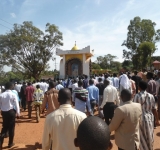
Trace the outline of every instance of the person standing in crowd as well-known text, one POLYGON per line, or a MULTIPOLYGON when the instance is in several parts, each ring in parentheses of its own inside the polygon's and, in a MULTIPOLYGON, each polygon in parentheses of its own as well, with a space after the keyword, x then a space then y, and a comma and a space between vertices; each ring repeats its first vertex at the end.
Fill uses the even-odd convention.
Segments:
POLYGON ((109 74, 106 74, 105 77, 105 79, 109 81, 111 86, 112 85, 113 85, 112 79, 111 79, 109 74))
POLYGON ((17 82, 14 87, 13 89, 14 90, 13 92, 17 93, 15 92, 16 90, 17 91, 18 95, 19 106, 21 106, 21 99, 20 92, 22 85, 20 82, 17 82))
POLYGON ((59 79, 58 82, 58 84, 56 86, 56 90, 60 90, 60 89, 64 88, 61 83, 59 79))
POLYGON ((9 139, 8 148, 10 148, 15 145, 14 144, 13 142, 14 138, 15 123, 16 114, 17 112, 17 118, 21 117, 20 116, 20 110, 18 101, 16 95, 11 91, 13 88, 13 83, 9 82, 5 84, 6 91, 0 95, 0 107, 3 120, 1 133, 0 140, 0 150, 2 150, 2 147, 5 134, 9 131, 9 139))
POLYGON ((36 85, 36 90, 34 91, 33 98, 34 100, 32 105, 36 106, 35 107, 36 113, 36 117, 38 123, 40 119, 41 107, 44 96, 43 91, 41 90, 39 85, 36 85))
POLYGON ((79 126, 77 132, 77 138, 75 138, 74 142, 75 146, 80 148, 80 150, 109 150, 110 138, 109 128, 108 127, 103 120, 97 117, 93 116, 91 117, 89 117, 83 120, 79 126))
POLYGON ((22 108, 23 108, 25 112, 26 109, 26 97, 25 93, 26 87, 26 82, 23 82, 23 84, 20 91, 21 101, 22 108))
MULTIPOLYGON (((152 72, 148 72, 146 76, 147 76, 148 82, 146 91, 151 94, 152 94, 155 100, 155 102, 157 102, 156 91, 156 82, 157 81, 153 80, 153 73, 152 72)), ((156 123, 154 120, 154 126, 156 129, 156 123)), ((156 113, 156 116, 158 116, 157 110, 155 113, 156 113)))
POLYGON ((83 76, 86 78, 83 80, 83 88, 87 89, 89 81, 88 83, 88 76, 87 75, 83 76))
POLYGON ((88 112, 90 116, 91 112, 91 108, 90 103, 88 96, 88 92, 87 90, 83 88, 83 81, 81 80, 79 81, 78 82, 78 88, 74 88, 76 89, 74 90, 72 96, 73 94, 73 99, 72 99, 75 104, 75 107, 74 108, 84 113, 85 113, 87 109, 88 107, 88 112), (87 108, 86 107, 87 105, 87 108))
POLYGON ((34 88, 31 84, 31 82, 28 82, 28 85, 25 90, 26 99, 28 107, 28 114, 29 120, 31 117, 32 109, 33 95, 35 89, 34 88))
POLYGON ((42 112, 43 114, 45 107, 46 109, 46 104, 47 106, 47 110, 46 115, 50 114, 50 113, 59 108, 58 95, 58 93, 59 91, 55 89, 55 83, 51 81, 49 83, 49 89, 46 93, 45 91, 44 98, 44 99, 42 103, 42 112))
POLYGON ((50 85, 47 84, 45 79, 42 79, 42 81, 40 85, 39 84, 40 87, 44 94, 48 89, 48 86, 50 85))
POLYGON ((120 82, 120 94, 123 89, 127 89, 131 91, 131 84, 129 79, 127 75, 125 74, 124 73, 121 77, 120 82))
POLYGON ((156 82, 157 81, 153 80, 153 73, 152 72, 148 72, 147 75, 148 83, 146 91, 154 96, 156 95, 156 82))
POLYGON ((103 100, 103 94, 104 88, 104 84, 101 77, 99 77, 98 80, 98 84, 96 84, 96 86, 99 90, 99 106, 100 106, 103 100))
POLYGON ((132 97, 134 97, 136 93, 136 88, 135 81, 132 80, 130 75, 128 75, 129 81, 130 79, 131 89, 132 97))
POLYGON ((75 89, 76 88, 78 87, 77 80, 77 79, 73 79, 72 89, 72 93, 75 89))
POLYGON ((96 110, 95 106, 96 108, 96 104, 99 108, 99 104, 98 106, 99 102, 99 89, 94 85, 94 81, 93 80, 89 80, 89 85, 87 89, 88 90, 90 105, 91 103, 92 114, 93 112, 92 116, 93 115, 95 114, 94 113, 96 110))
POLYGON ((109 125, 110 123, 110 119, 112 119, 114 114, 114 111, 117 106, 119 106, 120 102, 118 97, 118 93, 116 88, 109 84, 111 83, 107 80, 105 81, 107 86, 104 90, 103 97, 103 101, 100 107, 101 110, 103 110, 104 118, 105 118, 105 122, 109 125), (116 106, 115 104, 116 101, 116 106))
POLYGON ((110 132, 115 131, 115 142, 118 147, 119 150, 138 150, 139 148, 140 139, 139 136, 139 122, 142 114, 141 105, 137 103, 133 103, 131 100, 132 96, 131 92, 127 89, 123 89, 121 93, 121 98, 124 103, 123 106, 117 107, 115 110, 114 116, 109 126, 110 130, 110 132))
POLYGON ((76 137, 76 133, 79 125, 86 117, 86 114, 83 113, 71 107, 71 93, 69 89, 68 88, 64 88, 59 91, 58 98, 60 105, 59 109, 56 110, 48 115, 47 116, 45 121, 43 134, 42 143, 42 149, 45 150, 49 150, 50 148, 50 143, 52 140, 52 150, 77 150, 79 149, 75 147, 73 142, 76 137))
POLYGON ((114 73, 113 76, 112 83, 113 81, 113 85, 118 91, 119 87, 119 80, 116 73, 114 73))
POLYGON ((156 94, 158 107, 158 115, 160 120, 160 72, 158 72, 157 75, 156 88, 156 94))
POLYGON ((135 81, 136 89, 136 93, 138 93, 139 82, 143 79, 137 75, 139 73, 136 71, 134 71, 134 75, 132 76, 132 80, 135 81))
POLYGON ((140 121, 140 150, 153 150, 154 134, 154 115, 156 119, 156 123, 159 124, 158 121, 158 117, 157 119, 156 112, 155 101, 153 95, 149 93, 146 91, 147 87, 147 83, 143 81, 140 81, 139 84, 139 88, 140 92, 139 93, 135 95, 135 97, 133 101, 137 103, 140 103, 142 108, 142 117, 140 121))

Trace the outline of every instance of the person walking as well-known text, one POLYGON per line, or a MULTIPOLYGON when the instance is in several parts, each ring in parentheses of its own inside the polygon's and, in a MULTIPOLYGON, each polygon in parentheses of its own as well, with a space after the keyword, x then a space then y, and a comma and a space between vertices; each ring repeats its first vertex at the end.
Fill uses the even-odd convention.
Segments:
POLYGON ((96 110, 96 108, 94 107, 98 106, 99 108, 99 90, 94 84, 94 82, 91 78, 89 81, 89 86, 87 88, 89 96, 89 100, 91 105, 92 115, 94 115, 94 113, 96 110))
POLYGON ((28 114, 29 120, 31 117, 32 109, 33 95, 35 89, 34 88, 31 84, 31 82, 29 82, 28 85, 25 90, 26 99, 28 106, 28 114))
POLYGON ((50 144, 52 140, 52 150, 77 150, 79 149, 75 147, 73 142, 76 137, 77 130, 80 123, 86 118, 86 114, 79 111, 71 107, 71 93, 69 89, 68 88, 64 88, 60 90, 58 94, 58 100, 60 104, 60 108, 47 115, 44 126, 44 128, 42 140, 42 149, 45 150, 49 150, 51 145, 50 144))
POLYGON ((20 116, 20 110, 18 100, 15 94, 11 91, 13 88, 13 83, 9 82, 5 84, 6 91, 0 95, 0 107, 3 121, 2 126, 1 134, 0 139, 0 150, 2 149, 3 142, 5 134, 9 131, 9 139, 8 148, 11 148, 14 144, 13 142, 14 138, 15 122, 16 115, 17 113, 17 118, 21 117, 20 116))
POLYGON ((75 102, 75 106, 74 108, 84 113, 86 113, 86 109, 87 111, 89 114, 90 115, 91 113, 91 109, 90 102, 88 96, 88 92, 87 90, 83 88, 83 81, 81 80, 79 81, 78 82, 78 87, 73 90, 73 94, 72 95, 74 104, 75 102))
POLYGON ((152 94, 151 94, 146 91, 147 87, 147 83, 143 81, 140 81, 139 84, 139 88, 140 92, 137 94, 136 94, 134 99, 133 102, 140 103, 142 108, 142 117, 140 123, 140 150, 153 150, 154 134, 154 115, 156 119, 156 124, 159 124, 157 114, 156 116, 156 111, 155 100, 152 94))
POLYGON ((104 117, 105 119, 105 121, 109 126, 110 122, 110 121, 113 117, 115 108, 118 106, 119 106, 120 102, 119 97, 118 99, 118 94, 117 89, 113 86, 109 84, 111 83, 107 80, 105 80, 105 82, 107 86, 104 90, 103 99, 102 103, 100 107, 100 110, 103 110, 104 117), (116 102, 116 106, 115 104, 116 102))
POLYGON ((26 87, 26 82, 23 82, 23 84, 20 91, 21 100, 21 104, 24 111, 26 110, 26 97, 25 92, 27 85, 26 87))
POLYGON ((38 123, 40 119, 41 107, 44 96, 43 92, 45 91, 41 90, 39 85, 36 85, 36 89, 33 95, 33 98, 34 100, 32 104, 33 105, 35 106, 36 113, 36 117, 37 123, 38 123))
POLYGON ((55 89, 55 83, 51 81, 50 83, 49 81, 49 89, 46 93, 45 91, 44 98, 44 99, 42 103, 42 113, 43 113, 47 105, 47 110, 46 115, 50 114, 50 113, 59 108, 58 95, 58 93, 59 91, 55 89))
POLYGON ((139 134, 139 124, 141 117, 142 114, 141 105, 137 103, 133 103, 131 100, 132 96, 131 92, 127 89, 123 89, 121 93, 121 98, 124 103, 122 106, 116 108, 115 110, 114 117, 113 117, 109 126, 110 132, 115 131, 115 142, 118 147, 118 150, 138 150, 139 148, 140 141, 139 134))
POLYGON ((156 81, 156 94, 158 107, 158 115, 160 120, 160 72, 158 72, 157 75, 158 79, 156 81))

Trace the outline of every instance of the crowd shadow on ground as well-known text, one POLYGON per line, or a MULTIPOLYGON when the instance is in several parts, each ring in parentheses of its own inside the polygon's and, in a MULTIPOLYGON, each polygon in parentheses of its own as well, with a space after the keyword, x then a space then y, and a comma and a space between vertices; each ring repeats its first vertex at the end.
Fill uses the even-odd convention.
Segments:
POLYGON ((25 145, 25 148, 20 148, 17 146, 11 147, 13 148, 9 148, 6 146, 7 147, 3 147, 3 149, 14 150, 35 150, 42 149, 42 144, 41 144, 37 142, 36 141, 35 145, 25 145))
POLYGON ((155 135, 160 136, 160 132, 159 132, 155 135))

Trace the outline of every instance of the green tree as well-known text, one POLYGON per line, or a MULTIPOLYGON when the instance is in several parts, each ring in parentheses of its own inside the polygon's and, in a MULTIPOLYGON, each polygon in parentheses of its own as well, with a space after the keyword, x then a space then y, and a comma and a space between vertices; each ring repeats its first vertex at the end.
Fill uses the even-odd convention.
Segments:
POLYGON ((156 49, 155 44, 151 42, 143 42, 139 45, 138 52, 139 56, 140 54, 139 58, 140 56, 141 63, 139 64, 141 68, 142 69, 147 67, 148 65, 151 66, 151 60, 152 56, 156 49))
POLYGON ((126 70, 129 70, 133 68, 133 64, 132 61, 128 60, 124 60, 122 63, 122 67, 126 70))
POLYGON ((113 63, 114 59, 118 58, 117 57, 113 55, 109 54, 108 54, 104 56, 104 60, 107 64, 107 68, 109 68, 110 69, 113 63))
POLYGON ((92 62, 92 66, 91 64, 92 68, 93 69, 101 69, 100 65, 96 63, 92 62))
POLYGON ((53 24, 51 24, 47 23, 46 26, 45 33, 36 27, 35 26, 34 27, 32 22, 27 22, 27 21, 22 24, 23 25, 15 24, 14 25, 13 30, 12 30, 8 33, 4 35, 0 35, 0 56, 1 60, 0 64, 4 64, 10 66, 18 71, 36 79, 38 79, 47 66, 48 61, 53 57, 55 51, 55 47, 62 45, 63 45, 62 40, 62 34, 58 29, 58 27, 53 24))
POLYGON ((120 68, 121 70, 122 64, 121 63, 117 61, 113 61, 111 65, 112 70, 117 71, 115 72, 119 72, 120 68))
MULTIPOLYGON (((141 66, 137 65, 143 60, 141 60, 145 57, 141 57, 141 53, 139 53, 140 51, 139 47, 141 43, 145 42, 149 42, 153 44, 155 44, 160 38, 160 30, 157 30, 156 32, 155 27, 156 23, 146 19, 141 20, 141 18, 139 17, 135 17, 134 19, 130 21, 130 25, 128 27, 127 39, 122 43, 122 46, 126 46, 128 48, 128 52, 127 50, 123 50, 123 57, 126 59, 131 59, 135 68, 139 68, 141 66)), ((154 49, 153 54, 155 50, 156 49, 154 49)))

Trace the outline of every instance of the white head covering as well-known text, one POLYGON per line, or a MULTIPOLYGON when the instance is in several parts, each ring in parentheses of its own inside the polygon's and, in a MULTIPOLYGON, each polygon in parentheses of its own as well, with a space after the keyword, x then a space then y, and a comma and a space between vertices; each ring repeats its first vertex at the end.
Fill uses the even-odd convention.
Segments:
POLYGON ((129 89, 131 86, 130 81, 126 74, 123 74, 120 80, 120 85, 123 86, 124 89, 129 89))

